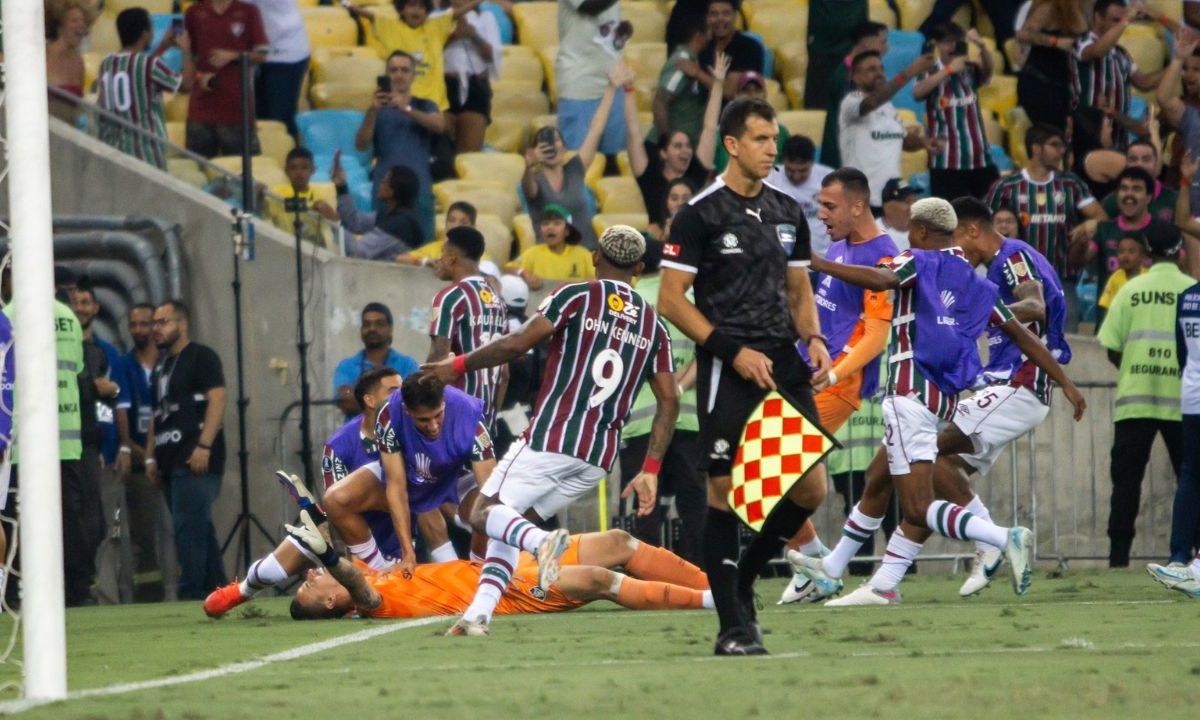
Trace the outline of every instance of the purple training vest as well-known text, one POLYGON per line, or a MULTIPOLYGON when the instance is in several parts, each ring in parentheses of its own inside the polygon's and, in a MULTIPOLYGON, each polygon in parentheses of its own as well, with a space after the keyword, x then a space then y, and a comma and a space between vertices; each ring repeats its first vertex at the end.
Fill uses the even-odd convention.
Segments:
POLYGON ((915 295, 916 332, 914 358, 921 373, 945 394, 954 395, 971 386, 982 371, 976 341, 987 326, 997 298, 997 287, 991 282, 978 276, 970 264, 960 257, 943 250, 915 250, 911 251, 917 266, 917 285, 915 295))
MULTIPOLYGON (((1017 239, 1005 239, 988 269, 987 278, 998 286, 1001 300, 1007 305, 1017 301, 1004 277, 1004 268, 1008 257, 1022 250, 1034 261, 1032 271, 1043 284, 1043 293, 1046 306, 1045 341, 1048 348, 1061 364, 1066 365, 1071 359, 1071 349, 1065 337, 1065 324, 1066 304, 1064 292, 1057 274, 1043 255, 1026 243, 1017 239)), ((997 378, 1008 378, 1026 362, 1020 350, 1010 338, 998 328, 993 328, 988 331, 989 361, 983 372, 997 378)))

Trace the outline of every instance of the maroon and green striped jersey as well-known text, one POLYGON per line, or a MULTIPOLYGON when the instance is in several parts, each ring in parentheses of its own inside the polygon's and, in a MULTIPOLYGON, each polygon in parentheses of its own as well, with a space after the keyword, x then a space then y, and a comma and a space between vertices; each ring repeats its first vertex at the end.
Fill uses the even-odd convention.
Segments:
MULTIPOLYGON (((1079 107, 1097 107, 1115 110, 1123 115, 1129 115, 1132 96, 1130 81, 1137 68, 1130 54, 1121 45, 1116 45, 1100 58, 1089 62, 1084 61, 1079 57, 1083 50, 1100 39, 1096 32, 1090 32, 1076 49, 1076 71, 1074 79, 1079 107)), ((1116 132, 1113 139, 1125 134, 1116 132)))
MULTIPOLYGON (((977 93, 981 69, 975 63, 968 63, 961 72, 952 74, 936 87, 926 101, 926 125, 928 136, 939 140, 939 153, 929 155, 931 169, 966 170, 985 168, 992 165, 977 93)), ((945 66, 939 61, 936 67, 921 78, 944 71, 945 66)))
POLYGON ((1021 238, 1034 247, 1048 259, 1061 277, 1072 277, 1067 260, 1070 232, 1082 219, 1081 210, 1095 201, 1085 183, 1074 174, 1052 171, 1049 179, 1042 182, 1031 180, 1026 169, 998 180, 993 186, 986 201, 993 211, 1003 207, 1012 211, 1018 218, 1021 238))
MULTIPOLYGON (((499 294, 479 275, 466 278, 443 289, 435 297, 432 304, 430 336, 449 339, 453 354, 469 354, 507 332, 507 308, 499 294)), ((502 367, 475 370, 460 377, 456 384, 459 389, 483 401, 485 425, 493 427, 502 367)))
MULTIPOLYGON (((880 265, 893 271, 899 280, 893 304, 892 332, 887 355, 888 363, 885 395, 908 397, 921 403, 940 419, 949 422, 953 416, 957 405, 957 395, 945 393, 936 384, 925 377, 916 363, 915 346, 917 335, 917 266, 911 250, 906 250, 888 262, 880 265)), ((990 319, 991 324, 999 325, 1014 317, 997 297, 990 319)), ((943 251, 965 259, 960 247, 952 247, 943 251)))
POLYGON ((674 372, 670 338, 653 307, 626 283, 613 280, 594 280, 563 286, 544 300, 538 311, 554 325, 547 362, 532 419, 523 436, 532 449, 575 457, 605 469, 611 468, 619 449, 619 433, 626 421, 639 386, 647 375, 674 372))
POLYGON ((166 152, 163 142, 167 136, 160 93, 178 91, 182 77, 169 67, 161 57, 142 52, 118 52, 106 56, 101 62, 98 73, 98 106, 147 131, 144 135, 111 122, 100 124, 99 132, 102 140, 126 153, 137 157, 162 169, 166 169, 166 152))

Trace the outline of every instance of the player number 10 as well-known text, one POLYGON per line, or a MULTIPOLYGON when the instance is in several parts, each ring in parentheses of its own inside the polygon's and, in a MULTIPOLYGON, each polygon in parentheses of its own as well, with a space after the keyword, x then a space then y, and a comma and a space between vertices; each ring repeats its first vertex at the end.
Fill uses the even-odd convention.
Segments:
POLYGON ((590 397, 588 403, 589 408, 594 408, 600 405, 615 393, 617 389, 624 370, 623 360, 617 352, 611 349, 605 349, 598 354, 592 363, 591 374, 597 389, 590 397))

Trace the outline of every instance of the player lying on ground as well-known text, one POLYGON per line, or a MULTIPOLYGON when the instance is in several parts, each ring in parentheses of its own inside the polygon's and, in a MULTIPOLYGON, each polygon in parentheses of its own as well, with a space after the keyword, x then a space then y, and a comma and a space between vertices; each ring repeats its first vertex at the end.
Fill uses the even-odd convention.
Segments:
MULTIPOLYGON (((978 277, 953 242, 958 220, 951 204, 933 197, 913 204, 910 238, 913 247, 882 268, 867 268, 814 260, 815 269, 868 289, 897 289, 886 395, 883 404, 885 437, 882 450, 867 472, 867 489, 843 527, 843 537, 828 558, 819 559, 793 555, 797 569, 816 579, 838 578, 867 536, 879 527, 893 488, 898 492, 904 522, 889 542, 884 561, 884 575, 898 582, 931 531, 956 539, 981 541, 1004 549, 1012 574, 1014 592, 1025 595, 1031 581, 1030 557, 1032 534, 1026 527, 1002 528, 953 502, 934 499, 934 463, 938 458, 937 422, 953 420, 958 395, 981 371, 976 341, 986 326, 998 327, 1028 359, 1061 386, 1080 420, 1087 403, 1046 347, 1000 300, 995 285, 978 277)), ((880 591, 867 584, 866 591, 885 603, 898 601, 898 593, 880 591)))

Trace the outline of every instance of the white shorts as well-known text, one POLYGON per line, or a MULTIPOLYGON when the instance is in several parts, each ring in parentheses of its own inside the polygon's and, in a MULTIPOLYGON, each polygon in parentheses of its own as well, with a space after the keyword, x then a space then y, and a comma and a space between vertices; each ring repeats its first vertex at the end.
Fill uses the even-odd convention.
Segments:
POLYGON ((882 402, 884 433, 883 443, 888 459, 889 470, 892 476, 905 475, 911 473, 911 463, 923 461, 936 462, 939 418, 921 403, 911 398, 899 396, 887 396, 882 402))
POLYGON ((595 489, 601 480, 608 475, 605 470, 577 458, 561 454, 533 450, 522 440, 517 440, 499 462, 480 492, 484 495, 497 498, 505 505, 522 514, 531 508, 543 519, 549 519, 580 497, 595 489))
POLYGON ((960 457, 981 474, 987 473, 1005 447, 1014 440, 1042 423, 1049 413, 1049 407, 1041 402, 1029 388, 1004 385, 990 385, 959 402, 953 421, 954 425, 972 441, 974 451, 970 454, 961 454, 960 457))

